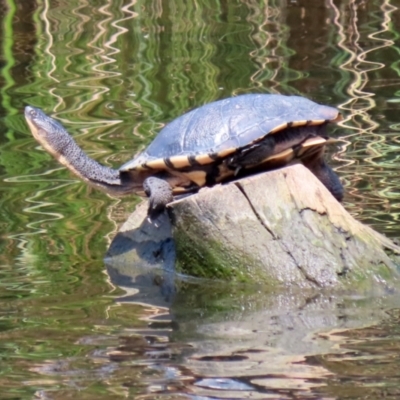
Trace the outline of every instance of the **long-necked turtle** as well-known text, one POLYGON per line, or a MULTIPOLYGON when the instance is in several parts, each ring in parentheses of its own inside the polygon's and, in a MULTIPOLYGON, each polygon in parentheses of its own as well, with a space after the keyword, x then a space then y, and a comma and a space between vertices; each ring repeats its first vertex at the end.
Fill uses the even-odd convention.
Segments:
POLYGON ((327 141, 325 127, 327 123, 340 119, 340 113, 334 108, 317 104, 303 97, 259 94, 248 94, 214 102, 193 110, 176 119, 162 129, 151 144, 140 154, 116 170, 104 166, 89 158, 61 125, 38 109, 28 106, 25 110, 25 117, 34 137, 41 143, 44 148, 74 173, 87 182, 110 193, 121 194, 132 192, 140 194, 144 191, 149 198, 149 217, 155 217, 173 198, 173 194, 195 191, 204 186, 226 181, 234 177, 287 165, 294 160, 301 160, 324 184, 339 201, 343 197, 343 188, 338 177, 326 163, 323 157, 324 148, 327 141))

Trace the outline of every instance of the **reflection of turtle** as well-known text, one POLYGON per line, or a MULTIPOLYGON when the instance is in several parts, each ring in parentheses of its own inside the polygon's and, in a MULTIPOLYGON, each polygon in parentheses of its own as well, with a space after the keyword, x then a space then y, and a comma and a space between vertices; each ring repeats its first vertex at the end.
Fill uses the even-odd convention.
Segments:
POLYGON ((165 127, 148 147, 139 155, 116 170, 101 165, 87 156, 59 123, 47 116, 41 111, 29 106, 25 110, 25 116, 33 135, 42 145, 50 153, 73 172, 87 182, 110 193, 118 194, 145 192, 149 198, 149 216, 154 217, 171 201, 173 194, 192 192, 202 187, 229 180, 237 175, 241 176, 259 171, 286 165, 296 159, 301 160, 324 184, 339 201, 343 196, 343 188, 337 176, 325 162, 323 158, 324 147, 327 141, 325 134, 325 127, 328 122, 337 120, 341 117, 336 109, 318 104, 301 97, 293 96, 249 94, 210 103, 194 110, 178 118, 165 127))

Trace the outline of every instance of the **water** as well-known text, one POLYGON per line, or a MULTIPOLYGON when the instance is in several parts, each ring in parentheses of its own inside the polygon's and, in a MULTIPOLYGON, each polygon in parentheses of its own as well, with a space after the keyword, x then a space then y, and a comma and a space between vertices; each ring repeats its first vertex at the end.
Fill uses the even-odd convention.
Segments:
POLYGON ((121 288, 105 273, 104 254, 117 229, 137 203, 137 198, 114 199, 95 191, 75 179, 38 146, 26 127, 21 110, 27 104, 37 106, 60 119, 92 157, 110 166, 118 166, 144 147, 166 122, 201 104, 240 93, 261 92, 304 95, 318 102, 338 106, 345 119, 330 131, 340 144, 331 148, 328 157, 346 186, 345 207, 358 219, 393 238, 399 237, 399 101, 399 5, 394 1, 252 1, 214 2, 108 1, 31 2, 6 0, 2 8, 0 172, 1 176, 0 331, 0 398, 9 399, 101 399, 308 398, 398 398, 399 297, 394 293, 343 294, 317 293, 291 293, 268 295, 262 289, 191 283, 171 302, 150 279, 122 284, 121 288))

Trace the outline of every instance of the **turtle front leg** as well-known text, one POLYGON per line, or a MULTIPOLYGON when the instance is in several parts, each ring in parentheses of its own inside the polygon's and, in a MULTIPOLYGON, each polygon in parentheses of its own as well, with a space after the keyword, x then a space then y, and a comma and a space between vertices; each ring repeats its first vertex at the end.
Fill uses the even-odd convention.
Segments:
POLYGON ((145 192, 149 199, 148 217, 152 220, 155 220, 164 210, 167 204, 173 200, 172 189, 170 185, 166 180, 161 177, 155 176, 151 176, 144 180, 143 187, 145 192))

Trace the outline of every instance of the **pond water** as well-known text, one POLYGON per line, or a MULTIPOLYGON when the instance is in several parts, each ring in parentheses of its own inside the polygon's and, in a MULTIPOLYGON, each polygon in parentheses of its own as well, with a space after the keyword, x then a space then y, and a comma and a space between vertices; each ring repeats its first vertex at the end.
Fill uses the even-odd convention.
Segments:
POLYGON ((359 294, 305 293, 265 293, 262 287, 241 287, 186 282, 186 289, 172 298, 146 280, 119 286, 107 273, 103 258, 118 228, 140 200, 135 197, 116 199, 91 189, 60 167, 33 139, 23 119, 23 107, 29 103, 58 118, 92 157, 109 166, 119 166, 147 144, 164 124, 188 110, 214 100, 243 93, 300 94, 318 102, 338 107, 345 117, 330 133, 339 140, 326 156, 346 187, 344 204, 353 216, 392 238, 399 238, 400 96, 400 6, 395 0, 283 0, 185 1, 181 0, 91 1, 6 0, 1 3, 1 123, 0 172, 1 176, 0 331, 0 399, 243 399, 399 398, 400 296, 395 292, 359 294))

